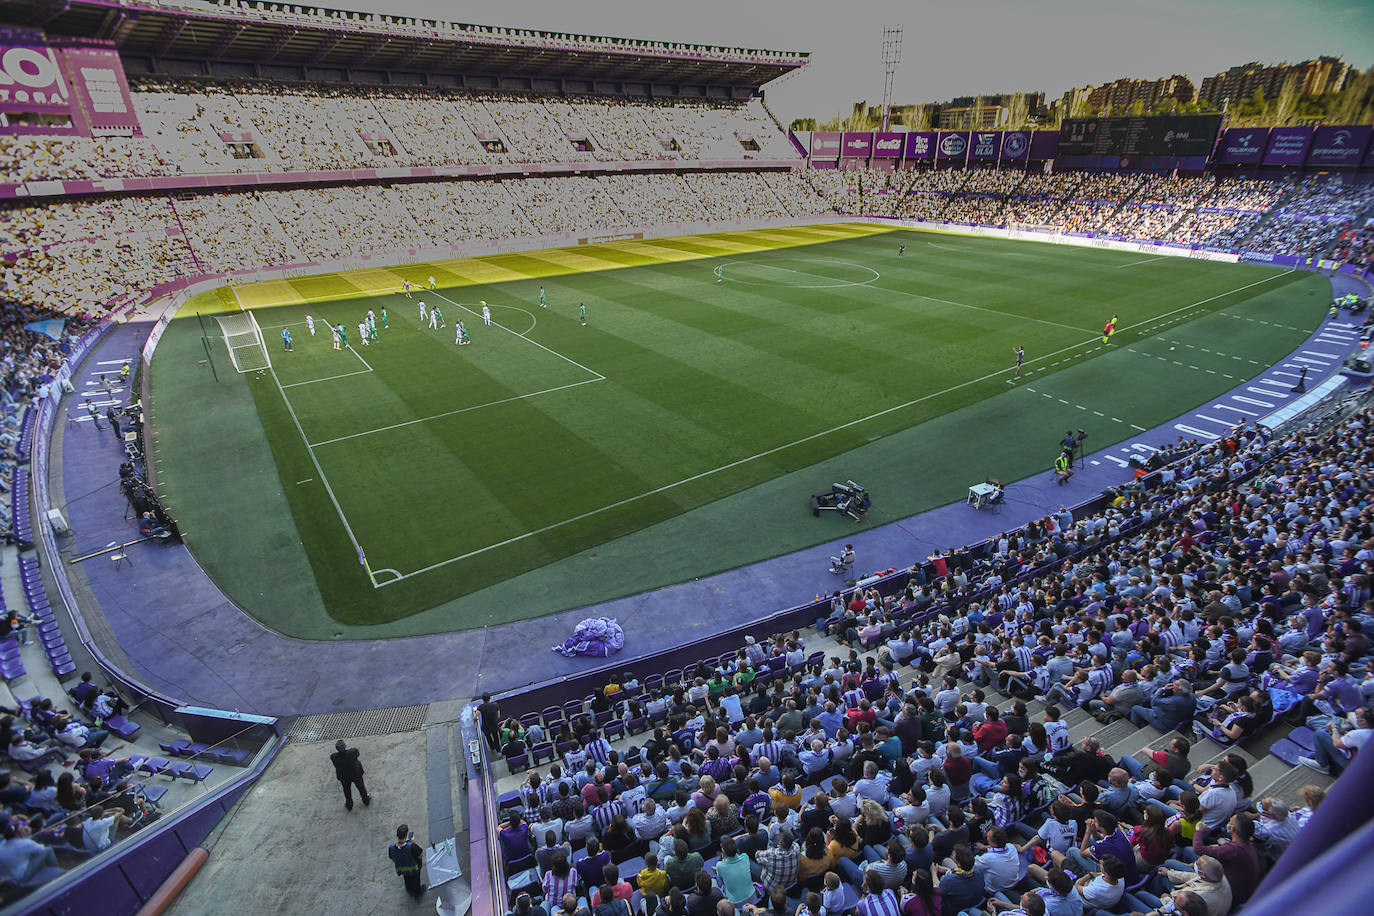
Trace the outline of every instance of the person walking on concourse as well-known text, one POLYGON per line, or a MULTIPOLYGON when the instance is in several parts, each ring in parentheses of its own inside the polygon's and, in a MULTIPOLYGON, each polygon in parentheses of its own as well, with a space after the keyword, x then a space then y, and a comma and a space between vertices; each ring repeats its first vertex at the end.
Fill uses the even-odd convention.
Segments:
POLYGON ((344 740, 340 739, 335 743, 336 751, 330 757, 335 769, 336 776, 342 787, 345 798, 345 809, 351 811, 353 807, 352 789, 354 785, 358 788, 362 802, 366 806, 371 804, 371 797, 365 785, 363 778, 365 771, 360 761, 359 750, 355 748, 348 748, 344 740))

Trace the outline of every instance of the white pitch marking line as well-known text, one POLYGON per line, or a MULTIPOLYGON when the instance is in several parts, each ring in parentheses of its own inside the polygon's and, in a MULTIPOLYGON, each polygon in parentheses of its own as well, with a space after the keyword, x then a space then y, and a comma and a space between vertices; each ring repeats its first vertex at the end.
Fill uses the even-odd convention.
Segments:
POLYGON ((296 485, 301 485, 308 482, 312 482, 315 478, 306 478, 308 479, 301 480, 296 482, 296 485))
POLYGON ((329 381, 374 372, 369 368, 331 376, 282 385, 281 388, 289 388, 329 381))
POLYGON ((1304 349, 1299 351, 1299 352, 1313 356, 1325 357, 1327 358, 1334 359, 1339 358, 1338 354, 1333 354, 1317 351, 1304 349))
MULTIPOLYGON (((437 569, 599 514, 653 496, 808 442, 829 435, 972 385, 987 381, 1015 369, 1008 367, 882 410, 732 462, 587 512, 582 514, 431 565, 405 574, 398 574, 395 579, 375 584, 378 588, 414 576, 437 569)), ((1120 330, 1129 330, 1251 288, 1295 271, 1286 271, 1182 307, 1120 330)), ((1029 360, 1027 364, 1043 361, 1086 346, 1100 338, 1094 338, 1029 360)), ((1128 425, 1140 432, 1147 432, 1146 428, 1133 424, 1128 425)))
MULTIPOLYGON (((493 321, 492 325, 534 345, 557 357, 566 361, 595 376, 597 380, 605 380, 605 376, 586 366, 522 334, 493 321)), ((446 296, 435 292, 435 295, 451 304, 468 312, 476 317, 481 317, 479 313, 446 296)))
POLYGON ((1121 269, 1141 264, 1149 263, 1155 261, 1161 260, 1168 256, 1156 256, 1135 261, 1130 262, 1126 264, 1116 266, 1115 269, 1121 269))
POLYGON ((442 413, 414 419, 400 423, 308 444, 313 448, 336 443, 374 434, 393 430, 421 423, 452 416, 471 411, 552 393, 606 380, 603 376, 564 385, 465 407, 442 413))

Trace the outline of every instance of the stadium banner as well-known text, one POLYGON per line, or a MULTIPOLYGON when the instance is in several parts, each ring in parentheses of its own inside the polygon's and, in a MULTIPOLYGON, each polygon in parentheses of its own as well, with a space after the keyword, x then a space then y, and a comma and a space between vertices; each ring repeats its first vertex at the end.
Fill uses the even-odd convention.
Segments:
POLYGON ((873 150, 873 158, 897 158, 901 156, 903 148, 903 137, 901 133, 891 132, 879 132, 874 135, 873 150))
POLYGON ((1304 127, 1279 127, 1271 130, 1268 144, 1263 160, 1263 164, 1294 165, 1301 165, 1306 157, 1315 129, 1309 125, 1304 127))
POLYGON ((904 158, 909 159, 930 159, 934 157, 936 133, 932 131, 914 131, 907 134, 905 139, 904 158))
POLYGON ((970 132, 942 132, 937 143, 937 159, 966 159, 968 154, 970 132))
POLYGON ((817 131, 812 133, 811 140, 811 158, 834 159, 839 157, 842 136, 841 132, 827 131, 817 131))
POLYGON ((1365 167, 1374 167, 1374 143, 1371 143, 1370 147, 1363 161, 1362 165, 1365 167))
POLYGON ((969 155, 969 159, 996 159, 1001 149, 1002 131, 992 131, 990 132, 974 132, 971 139, 969 155))
POLYGON ((1059 144, 1059 131, 1035 131, 1031 135, 1029 158, 1033 160, 1046 160, 1056 158, 1059 144))
POLYGON ((74 46, 61 48, 62 57, 73 91, 74 99, 81 107, 91 134, 95 136, 140 136, 141 132, 136 110, 133 105, 123 66, 118 51, 111 47, 74 46))
POLYGON ((842 158, 869 158, 872 152, 873 134, 869 132, 844 132, 841 154, 842 158))
POLYGON ((1317 127, 1307 159, 1307 165, 1338 166, 1355 167, 1359 165, 1374 129, 1367 125, 1352 125, 1348 126, 1327 126, 1317 127))
POLYGON ((1027 158, 1031 143, 1031 133, 1027 131, 1004 131, 1002 135, 1000 150, 1000 158, 1004 160, 1023 160, 1027 158))
POLYGON ((1225 164, 1259 164, 1265 150, 1269 132, 1269 128, 1233 128, 1225 131, 1223 137, 1217 162, 1225 164))
POLYGON ((0 28, 0 134, 26 134, 43 133, 80 134, 80 125, 72 110, 72 96, 56 52, 46 45, 41 34, 29 30, 0 28))

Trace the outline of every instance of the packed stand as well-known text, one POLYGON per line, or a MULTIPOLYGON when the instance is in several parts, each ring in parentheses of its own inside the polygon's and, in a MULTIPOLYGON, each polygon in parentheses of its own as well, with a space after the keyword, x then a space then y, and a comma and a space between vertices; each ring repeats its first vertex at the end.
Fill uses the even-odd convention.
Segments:
POLYGON ((1143 182, 1127 204, 1101 225, 1101 230, 1106 234, 1138 239, 1161 240, 1174 238, 1171 231, 1213 188, 1216 182, 1211 177, 1197 178, 1184 178, 1164 176, 1150 176, 1143 182))
POLYGON ((1195 211, 1187 215, 1171 232, 1171 240, 1181 244, 1194 244, 1222 248, 1235 248, 1250 232, 1266 212, 1275 207, 1292 187, 1289 183, 1277 180, 1227 178, 1218 182, 1210 195, 1200 200, 1195 211))
POLYGON ((144 136, 90 138, 0 137, 0 173, 8 181, 239 172, 455 165, 476 163, 690 159, 797 159, 797 153, 757 99, 741 102, 694 100, 611 100, 579 97, 549 98, 528 94, 284 84, 267 81, 220 81, 158 77, 134 77, 130 93, 144 136))
POLYGON ((1332 254, 1332 258, 1345 264, 1351 264, 1367 270, 1374 265, 1374 228, 1368 225, 1351 229, 1341 233, 1335 249, 1332 254))
POLYGON ((813 216, 825 216, 834 215, 836 209, 829 205, 820 190, 809 180, 810 176, 789 170, 762 173, 764 178, 790 215, 801 218, 813 216))
POLYGON ((267 196, 257 193, 204 195, 172 203, 190 246, 206 273, 225 273, 274 265, 298 264, 310 260, 286 232, 271 205, 280 192, 269 192, 267 196))
POLYGON ((608 174, 601 175, 597 179, 611 199, 625 214, 634 214, 637 219, 642 218, 646 224, 659 224, 702 221, 707 219, 707 213, 701 201, 679 176, 672 174, 608 174))
POLYGON ((682 174, 682 179, 703 203, 710 220, 736 220, 769 219, 786 215, 786 211, 761 173, 741 172, 702 172, 682 174))
POLYGON ((1021 183, 1007 201, 1003 215, 1004 221, 1009 225, 1033 226, 1040 227, 1053 225, 1057 214, 1065 201, 1081 183, 1081 175, 1077 173, 1060 173, 1026 172, 1021 183))
POLYGON ((531 225, 539 234, 553 234, 592 229, 602 230, 626 225, 626 217, 595 177, 578 176, 562 178, 527 177, 521 180, 503 183, 531 225))
POLYGON ((485 740, 517 770, 535 765, 519 786, 506 793, 499 842, 518 915, 535 906, 569 916, 621 899, 632 913, 794 914, 859 912, 860 916, 991 914, 1140 913, 1224 916, 1243 906, 1325 797, 1320 778, 1340 772, 1374 730, 1368 630, 1374 623, 1374 511, 1363 497, 1374 463, 1367 410, 1325 432, 1305 430, 1282 438, 1247 421, 1209 445, 1182 441, 1156 449, 1132 484, 1108 491, 1106 508, 1082 519, 1063 509, 973 549, 940 552, 912 569, 896 594, 861 588, 835 599, 824 627, 844 648, 829 658, 794 631, 664 675, 616 678, 587 699, 508 719, 488 696, 477 709, 485 740), (1313 783, 1289 798, 1261 794, 1245 747, 1265 738, 1283 717, 1306 722, 1313 751, 1294 762, 1313 769, 1313 783))
POLYGON ((63 709, 50 699, 35 698, 14 709, 0 707, 0 736, 8 761, 8 772, 0 773, 0 902, 8 905, 159 818, 159 811, 147 798, 145 787, 133 778, 144 757, 118 756, 101 748, 111 735, 99 723, 121 713, 126 705, 115 693, 98 689, 88 675, 71 692, 72 709, 63 709))
POLYGON ((1356 224, 1357 219, 1374 207, 1374 183, 1348 183, 1326 176, 1312 176, 1304 180, 1269 218, 1258 226, 1246 241, 1246 248, 1257 251, 1316 255, 1356 224))
POLYGON ((35 309, 99 315, 130 300, 141 297, 160 283, 197 272, 191 252, 177 227, 169 202, 164 198, 111 198, 36 206, 7 207, 0 222, 0 298, 35 309))

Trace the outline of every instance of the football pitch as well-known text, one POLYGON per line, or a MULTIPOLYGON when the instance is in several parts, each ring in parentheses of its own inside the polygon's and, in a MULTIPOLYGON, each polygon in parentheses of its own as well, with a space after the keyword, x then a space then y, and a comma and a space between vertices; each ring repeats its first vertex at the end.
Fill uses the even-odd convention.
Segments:
POLYGON ((870 487, 879 524, 952 501, 988 474, 1012 481, 1048 468, 1063 428, 1085 427, 1094 448, 1121 441, 1234 386, 1292 349, 1321 318, 1330 283, 1318 275, 1178 258, 837 224, 594 245, 322 276, 217 291, 191 300, 166 330, 153 361, 151 411, 159 487, 197 558, 230 598, 273 629, 307 638, 405 635, 473 627, 541 615, 692 578, 849 535, 855 526, 837 517, 811 518, 808 495, 848 477, 870 487), (235 373, 214 316, 243 308, 260 326, 271 368, 235 373), (1194 344, 1187 367, 1156 358, 1181 340, 1194 344), (378 340, 362 345, 356 326, 371 309, 378 317, 378 340), (433 330, 418 317, 420 300, 442 311, 446 327, 433 330), (334 351, 326 323, 346 326, 349 347, 334 351), (1115 313, 1119 332, 1104 346, 1101 328, 1115 313), (1025 347, 1024 375, 1014 378, 1016 346, 1025 347), (454 344, 459 319, 472 343, 454 344))

